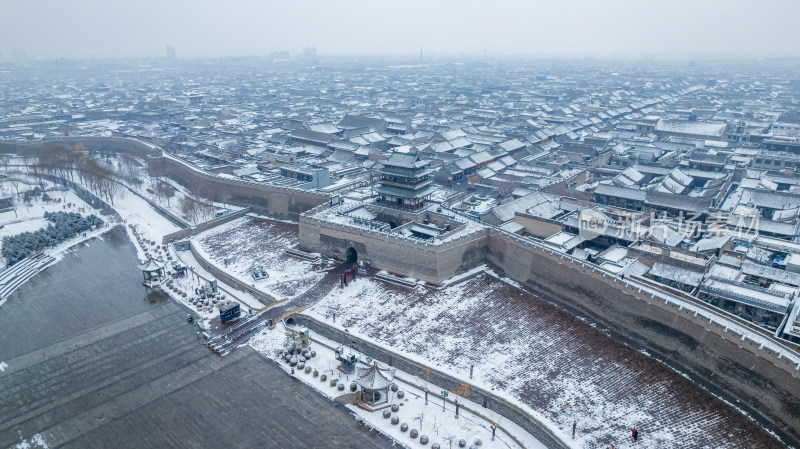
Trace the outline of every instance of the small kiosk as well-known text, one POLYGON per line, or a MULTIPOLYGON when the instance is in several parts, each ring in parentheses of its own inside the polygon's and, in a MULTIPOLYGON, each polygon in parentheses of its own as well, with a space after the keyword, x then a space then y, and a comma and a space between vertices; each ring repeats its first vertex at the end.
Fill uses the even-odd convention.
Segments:
POLYGON ((234 320, 240 317, 240 306, 237 302, 233 302, 226 305, 221 306, 219 310, 221 323, 226 323, 234 320))

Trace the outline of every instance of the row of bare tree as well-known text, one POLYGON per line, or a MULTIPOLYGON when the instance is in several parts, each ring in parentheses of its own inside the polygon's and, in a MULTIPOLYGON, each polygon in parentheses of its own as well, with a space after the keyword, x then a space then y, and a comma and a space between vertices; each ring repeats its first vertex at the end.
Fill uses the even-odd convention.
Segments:
MULTIPOLYGON (((21 154, 23 163, 34 176, 42 181, 44 173, 72 181, 77 180, 98 196, 113 205, 122 187, 119 181, 124 181, 135 188, 142 185, 141 164, 134 156, 122 152, 117 159, 116 169, 111 163, 87 153, 84 147, 74 149, 63 145, 50 145, 28 150, 21 154)), ((195 224, 213 218, 216 209, 211 199, 215 193, 210 185, 199 182, 189 188, 199 198, 184 197, 181 202, 181 211, 187 219, 195 224)), ((167 201, 168 205, 171 198, 175 196, 176 189, 156 175, 152 187, 148 191, 158 199, 167 201)), ((224 195, 223 201, 227 202, 230 196, 224 195)))
POLYGON ((213 218, 215 211, 215 206, 209 202, 199 201, 187 196, 183 198, 181 205, 181 211, 186 217, 189 220, 196 226, 199 220, 201 222, 213 218))
POLYGON ((23 160, 33 175, 42 180, 43 173, 74 181, 76 174, 82 184, 106 201, 113 205, 120 191, 119 177, 113 167, 84 152, 61 145, 50 145, 33 150, 28 154, 23 154, 23 160), (29 162, 32 157, 33 161, 29 162))

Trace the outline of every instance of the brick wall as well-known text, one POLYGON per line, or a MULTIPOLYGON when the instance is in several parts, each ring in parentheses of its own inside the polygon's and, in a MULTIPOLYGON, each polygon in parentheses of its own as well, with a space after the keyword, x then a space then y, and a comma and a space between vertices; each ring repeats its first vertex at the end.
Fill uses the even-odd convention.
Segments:
POLYGON ((330 200, 328 195, 293 189, 271 186, 240 180, 222 178, 199 170, 185 163, 169 157, 159 156, 148 159, 148 168, 151 173, 161 173, 177 181, 191 190, 196 191, 199 187, 213 200, 226 202, 245 207, 249 207, 255 212, 277 218, 297 220, 300 213, 304 212, 330 200))
POLYGON ((171 241, 184 239, 208 230, 244 216, 250 212, 250 208, 245 208, 240 210, 215 218, 199 224, 197 226, 185 229, 166 235, 162 239, 162 243, 167 243, 171 241))
POLYGON ((414 241, 391 233, 365 229, 359 229, 319 220, 303 214, 300 218, 299 235, 300 247, 305 251, 313 252, 344 259, 350 247, 358 252, 358 259, 368 261, 372 267, 388 270, 398 275, 411 277, 436 284, 440 284, 454 275, 462 273, 484 263, 488 230, 483 230, 437 245, 414 241))
MULTIPOLYGON (((668 302, 629 286, 616 277, 594 267, 545 250, 493 230, 489 235, 486 259, 500 271, 542 297, 608 328, 615 338, 639 349, 645 349, 666 364, 684 373, 714 393, 736 404, 792 444, 800 444, 800 374, 795 363, 767 348, 762 348, 751 338, 727 329, 713 319, 722 315, 718 311, 699 315, 673 302, 668 302)), ((747 333, 769 338, 769 334, 754 327, 747 329, 747 333)))

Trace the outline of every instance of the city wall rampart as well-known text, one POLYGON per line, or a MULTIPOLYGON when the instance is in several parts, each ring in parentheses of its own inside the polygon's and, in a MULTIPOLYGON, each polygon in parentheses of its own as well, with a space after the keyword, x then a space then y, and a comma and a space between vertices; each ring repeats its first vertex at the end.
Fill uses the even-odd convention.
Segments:
POLYGON ((130 152, 135 154, 140 157, 145 157, 149 155, 156 154, 161 151, 158 147, 143 140, 130 138, 112 137, 79 137, 66 137, 51 139, 40 142, 33 142, 29 143, 25 142, 7 141, 0 142, 0 152, 5 152, 18 153, 26 149, 34 149, 52 145, 63 145, 74 149, 79 142, 89 151, 130 152))
POLYGON ((162 237, 162 243, 168 243, 175 240, 181 240, 198 234, 231 221, 235 220, 244 216, 250 212, 250 208, 245 208, 219 217, 214 218, 191 227, 177 231, 171 234, 168 234, 162 237))
POLYGON ((356 228, 314 218, 312 212, 300 216, 299 236, 300 246, 304 251, 315 252, 344 259, 350 247, 357 252, 358 259, 368 261, 372 267, 386 270, 398 275, 411 277, 435 284, 441 284, 444 280, 482 264, 485 257, 488 230, 484 229, 449 240, 442 244, 427 244, 415 241, 393 233, 364 228, 356 228))
POLYGON ((209 273, 216 278, 236 289, 243 292, 248 292, 254 297, 265 305, 269 305, 276 301, 276 298, 259 289, 245 283, 215 266, 213 263, 205 259, 205 256, 199 252, 190 240, 189 247, 191 252, 198 264, 209 273))
POLYGON ((355 249, 359 259, 368 260, 373 266, 403 276, 409 276, 436 284, 484 263, 494 266, 498 271, 546 300, 608 328, 615 338, 649 354, 745 411, 793 445, 800 443, 800 355, 796 349, 776 339, 768 332, 738 317, 712 307, 692 297, 665 292, 648 283, 629 278, 623 279, 594 265, 551 250, 533 241, 491 226, 440 244, 432 244, 373 229, 363 229, 314 218, 327 204, 300 216, 300 245, 305 250, 344 257, 349 247, 355 249))
POLYGON ((706 308, 701 304, 689 303, 687 299, 659 293, 642 284, 622 279, 595 266, 547 249, 520 238, 493 229, 489 236, 486 260, 500 272, 547 300, 608 328, 616 338, 636 348, 645 350, 655 358, 681 372, 688 374, 691 379, 751 414, 794 446, 800 444, 800 376, 797 352, 772 338, 770 334, 736 317, 706 308))
POLYGON ((297 220, 300 214, 330 200, 328 195, 310 192, 298 189, 284 188, 220 176, 205 172, 185 162, 167 155, 149 158, 148 167, 151 173, 167 176, 182 184, 195 193, 201 193, 215 201, 230 203, 245 207, 250 207, 254 212, 281 219, 288 219, 297 220))

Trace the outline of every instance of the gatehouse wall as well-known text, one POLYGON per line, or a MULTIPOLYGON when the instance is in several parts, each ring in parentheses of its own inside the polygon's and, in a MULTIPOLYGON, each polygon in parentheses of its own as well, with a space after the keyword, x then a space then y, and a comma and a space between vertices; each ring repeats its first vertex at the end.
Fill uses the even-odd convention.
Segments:
POLYGON ((305 251, 315 252, 340 259, 344 259, 349 248, 356 249, 358 256, 358 260, 367 261, 372 267, 389 271, 397 275, 411 277, 439 285, 445 280, 453 276, 467 271, 483 263, 488 233, 487 229, 467 234, 438 245, 410 239, 390 232, 356 228, 313 218, 314 210, 300 216, 299 236, 300 248, 305 251))

